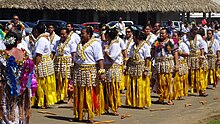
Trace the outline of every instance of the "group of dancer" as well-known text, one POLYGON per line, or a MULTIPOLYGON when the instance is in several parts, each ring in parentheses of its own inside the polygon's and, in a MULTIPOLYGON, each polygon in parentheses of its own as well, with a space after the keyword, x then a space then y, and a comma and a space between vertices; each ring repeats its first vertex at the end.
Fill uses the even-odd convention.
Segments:
POLYGON ((93 122, 94 115, 100 115, 106 113, 111 113, 119 116, 118 109, 121 105, 120 91, 126 90, 126 97, 125 104, 131 107, 143 109, 152 105, 151 96, 151 92, 158 92, 159 99, 154 103, 166 103, 169 105, 174 105, 173 100, 177 100, 188 95, 189 88, 192 93, 196 92, 201 96, 207 96, 205 91, 209 84, 213 84, 216 87, 220 72, 219 68, 220 60, 220 52, 219 41, 214 38, 212 29, 208 29, 206 40, 198 32, 198 27, 192 27, 189 32, 179 32, 175 30, 170 31, 168 28, 160 28, 156 22, 154 29, 149 25, 145 25, 142 30, 134 30, 131 26, 125 29, 125 36, 120 38, 119 33, 117 28, 111 28, 103 24, 100 29, 100 37, 94 37, 92 27, 86 27, 81 30, 81 37, 74 32, 72 23, 67 23, 66 28, 61 28, 59 36, 54 32, 55 28, 53 24, 45 25, 36 25, 33 29, 31 34, 23 38, 18 36, 15 32, 11 31, 7 33, 3 41, 5 49, 0 52, 0 99, 1 103, 0 107, 0 117, 1 123, 29 123, 30 111, 31 106, 37 106, 42 108, 46 108, 51 105, 62 102, 67 99, 73 103, 73 112, 76 118, 81 122, 84 118, 85 111, 88 113, 88 121, 93 122))

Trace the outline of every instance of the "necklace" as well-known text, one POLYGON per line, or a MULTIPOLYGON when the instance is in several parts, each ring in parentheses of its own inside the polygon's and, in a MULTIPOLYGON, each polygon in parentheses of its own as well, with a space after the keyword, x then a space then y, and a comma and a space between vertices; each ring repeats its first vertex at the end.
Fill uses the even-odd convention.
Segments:
POLYGON ((50 43, 52 44, 53 41, 55 37, 55 32, 53 32, 51 36, 50 34, 50 43))
POLYGON ((65 41, 63 45, 62 44, 60 41, 58 48, 58 54, 59 56, 63 56, 64 52, 64 48, 66 47, 69 42, 71 38, 72 37, 68 37, 65 41))
POLYGON ((83 45, 82 46, 82 41, 79 43, 78 48, 78 54, 81 58, 84 62, 86 58, 85 56, 85 53, 84 52, 86 48, 90 46, 93 42, 98 41, 94 38, 91 38, 88 42, 83 45))
POLYGON ((133 59, 135 60, 139 60, 139 55, 138 54, 139 50, 143 47, 146 42, 147 41, 142 41, 142 43, 138 46, 134 45, 134 54, 133 59))

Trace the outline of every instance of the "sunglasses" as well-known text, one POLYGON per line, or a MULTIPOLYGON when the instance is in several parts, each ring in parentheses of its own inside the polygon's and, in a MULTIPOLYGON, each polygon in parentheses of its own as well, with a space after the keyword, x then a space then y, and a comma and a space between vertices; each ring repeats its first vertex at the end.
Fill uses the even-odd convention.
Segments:
POLYGON ((14 18, 14 20, 18 20, 18 18, 14 18))

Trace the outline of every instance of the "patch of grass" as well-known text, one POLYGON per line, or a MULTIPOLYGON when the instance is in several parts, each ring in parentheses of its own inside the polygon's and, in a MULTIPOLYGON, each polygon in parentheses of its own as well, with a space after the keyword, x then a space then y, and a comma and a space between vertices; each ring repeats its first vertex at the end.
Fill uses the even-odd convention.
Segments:
POLYGON ((209 122, 207 123, 209 124, 220 124, 220 119, 215 119, 217 120, 213 120, 209 122))

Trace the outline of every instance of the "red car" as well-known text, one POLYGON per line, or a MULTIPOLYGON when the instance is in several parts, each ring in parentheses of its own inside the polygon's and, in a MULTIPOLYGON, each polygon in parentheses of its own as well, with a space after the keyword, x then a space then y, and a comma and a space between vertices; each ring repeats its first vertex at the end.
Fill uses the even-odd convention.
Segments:
POLYGON ((85 26, 92 26, 94 30, 94 32, 98 33, 99 31, 99 25, 102 23, 98 22, 86 22, 80 25, 85 26))

